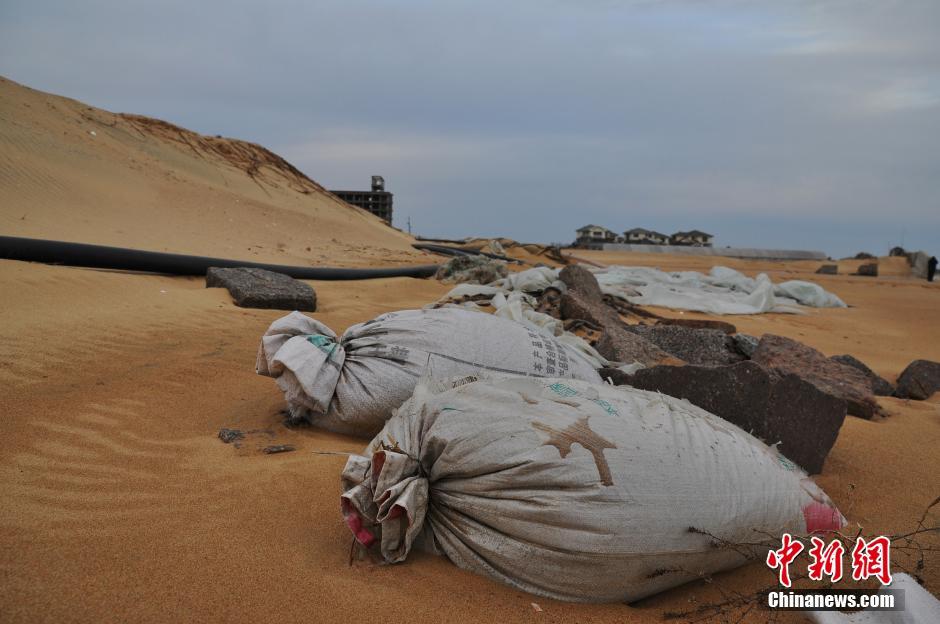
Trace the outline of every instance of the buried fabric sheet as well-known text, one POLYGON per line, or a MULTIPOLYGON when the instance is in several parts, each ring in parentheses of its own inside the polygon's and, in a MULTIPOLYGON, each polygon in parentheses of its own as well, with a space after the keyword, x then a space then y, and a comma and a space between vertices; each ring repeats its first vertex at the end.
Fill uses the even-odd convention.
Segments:
POLYGON ((565 379, 468 377, 442 382, 424 379, 361 456, 350 456, 343 474, 342 513, 356 540, 391 563, 403 561, 414 545, 445 555, 459 567, 483 574, 528 592, 568 601, 633 601, 767 554, 759 546, 774 544, 785 531, 797 534, 840 529, 846 521, 820 488, 780 453, 733 425, 684 401, 652 392, 565 379))
MULTIPOLYGON (((592 270, 603 293, 623 299, 633 304, 663 307, 716 314, 801 313, 801 306, 816 307, 848 307, 838 296, 811 282, 795 280, 774 284, 765 273, 753 279, 727 267, 714 266, 708 274, 691 271, 669 273, 648 267, 611 266, 606 268, 592 270)), ((544 266, 517 273, 511 273, 508 277, 486 285, 461 284, 445 295, 441 301, 456 300, 470 296, 493 297, 496 293, 525 292, 539 292, 549 287, 564 288, 557 280, 558 271, 544 266)))
POLYGON ((771 312, 786 313, 800 313, 799 306, 822 307, 847 307, 837 296, 810 282, 793 280, 774 285, 768 276, 762 273, 755 278, 750 278, 730 268, 719 266, 713 267, 708 275, 693 271, 667 273, 653 268, 612 266, 594 272, 603 293, 621 297, 634 304, 657 306, 716 314, 758 314, 771 312), (632 295, 631 291, 639 291, 639 296, 632 295))
POLYGON ((428 370, 439 376, 467 375, 481 370, 528 376, 559 376, 599 382, 600 378, 593 364, 576 349, 524 325, 489 315, 456 308, 394 311, 349 328, 340 338, 327 326, 296 311, 274 322, 262 338, 256 362, 256 372, 275 378, 285 396, 291 416, 337 432, 369 437, 377 434, 393 411, 410 396, 418 380, 428 370))

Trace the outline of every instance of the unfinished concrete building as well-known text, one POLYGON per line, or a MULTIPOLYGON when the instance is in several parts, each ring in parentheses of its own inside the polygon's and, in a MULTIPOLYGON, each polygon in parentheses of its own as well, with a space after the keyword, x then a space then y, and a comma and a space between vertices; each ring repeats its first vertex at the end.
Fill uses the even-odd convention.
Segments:
POLYGON ((384 177, 377 175, 372 175, 371 191, 330 190, 330 192, 346 202, 364 209, 381 218, 391 226, 392 220, 393 194, 384 190, 384 177))

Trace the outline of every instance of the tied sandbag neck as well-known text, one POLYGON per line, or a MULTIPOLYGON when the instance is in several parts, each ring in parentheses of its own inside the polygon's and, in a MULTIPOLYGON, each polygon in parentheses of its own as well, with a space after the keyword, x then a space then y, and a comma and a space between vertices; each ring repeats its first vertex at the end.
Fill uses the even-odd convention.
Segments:
POLYGON ((384 560, 394 563, 405 560, 422 528, 427 514, 429 483, 418 460, 409 456, 400 449, 383 448, 373 454, 371 459, 354 455, 349 458, 343 473, 343 484, 358 484, 346 491, 341 497, 341 507, 345 522, 358 543, 367 548, 378 543, 384 560))

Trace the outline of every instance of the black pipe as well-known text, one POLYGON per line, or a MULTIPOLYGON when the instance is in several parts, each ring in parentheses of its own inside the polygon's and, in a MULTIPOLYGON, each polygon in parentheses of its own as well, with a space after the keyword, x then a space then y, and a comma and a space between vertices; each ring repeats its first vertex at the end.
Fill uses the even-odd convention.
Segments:
POLYGON ((429 251, 449 256, 465 256, 480 255, 480 253, 475 251, 463 249, 441 245, 421 243, 414 243, 411 247, 421 250, 429 251))
POLYGON ((441 245, 420 243, 415 243, 411 246, 420 250, 424 250, 452 256, 459 255, 480 255, 494 259, 497 259, 512 263, 522 264, 522 261, 502 255, 486 252, 476 249, 464 247, 453 247, 441 245))
POLYGON ((468 241, 466 239, 460 240, 453 239, 433 238, 419 236, 415 236, 415 239, 421 242, 434 243, 441 243, 463 245, 468 241))
POLYGON ((205 275, 209 267, 233 268, 240 267, 260 268, 284 274, 297 279, 322 280, 354 280, 393 277, 406 277, 423 278, 433 276, 439 265, 427 265, 393 268, 374 268, 370 269, 291 266, 178 254, 146 251, 107 246, 6 236, 0 236, 0 258, 5 259, 84 267, 149 272, 178 275, 205 275))

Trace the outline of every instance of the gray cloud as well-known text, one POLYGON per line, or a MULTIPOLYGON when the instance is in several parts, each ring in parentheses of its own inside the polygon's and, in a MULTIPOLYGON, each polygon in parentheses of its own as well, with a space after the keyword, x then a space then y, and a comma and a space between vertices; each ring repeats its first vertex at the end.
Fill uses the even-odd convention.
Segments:
POLYGON ((162 117, 203 132, 241 137, 269 145, 329 188, 365 186, 371 173, 382 173, 396 196, 396 225, 403 226, 407 217, 425 235, 502 234, 525 240, 568 240, 582 223, 597 222, 619 230, 639 225, 669 231, 694 227, 714 232, 720 244, 812 247, 843 255, 863 248, 882 253, 904 234, 906 246, 931 248, 940 236, 940 4, 929 0, 794 0, 777 2, 664 0, 494 3, 374 2, 169 2, 144 4, 99 0, 95 2, 7 2, 0 7, 0 72, 28 85, 75 97, 99 106, 162 117))

